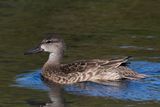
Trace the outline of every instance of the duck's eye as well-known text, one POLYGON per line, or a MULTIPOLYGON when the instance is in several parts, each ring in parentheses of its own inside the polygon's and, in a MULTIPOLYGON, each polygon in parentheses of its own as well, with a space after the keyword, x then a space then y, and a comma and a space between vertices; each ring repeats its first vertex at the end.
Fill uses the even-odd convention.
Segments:
POLYGON ((51 42, 53 41, 50 40, 46 41, 46 43, 53 43, 51 42))

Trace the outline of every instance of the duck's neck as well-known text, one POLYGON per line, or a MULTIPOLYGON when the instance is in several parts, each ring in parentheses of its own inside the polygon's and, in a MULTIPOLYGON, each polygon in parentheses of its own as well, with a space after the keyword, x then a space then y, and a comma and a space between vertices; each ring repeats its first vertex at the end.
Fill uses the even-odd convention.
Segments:
POLYGON ((60 53, 50 53, 48 60, 46 63, 48 65, 56 65, 54 66, 59 65, 60 65, 61 61, 63 55, 60 53))

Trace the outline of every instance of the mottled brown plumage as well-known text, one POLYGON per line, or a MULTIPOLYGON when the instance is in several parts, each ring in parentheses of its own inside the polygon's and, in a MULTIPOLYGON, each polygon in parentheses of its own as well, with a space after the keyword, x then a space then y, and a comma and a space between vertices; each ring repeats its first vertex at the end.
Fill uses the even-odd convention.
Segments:
MULTIPOLYGON (((61 60, 63 55, 64 49, 65 48, 64 41, 60 38, 52 35, 48 38, 43 40, 40 45, 38 49, 40 50, 38 51, 36 47, 36 52, 34 49, 33 53, 35 53, 40 51, 45 51, 50 53, 49 59, 48 60, 43 67, 42 72, 42 74, 43 78, 44 78, 55 83, 62 84, 71 84, 79 82, 88 81, 96 82, 99 83, 103 83, 103 84, 108 81, 115 81, 125 79, 138 79, 146 77, 144 74, 139 74, 126 67, 125 65, 129 57, 124 58, 120 59, 100 60, 102 59, 84 60, 77 61, 67 64, 61 64, 61 60)), ((30 50, 28 53, 32 53, 30 50)))

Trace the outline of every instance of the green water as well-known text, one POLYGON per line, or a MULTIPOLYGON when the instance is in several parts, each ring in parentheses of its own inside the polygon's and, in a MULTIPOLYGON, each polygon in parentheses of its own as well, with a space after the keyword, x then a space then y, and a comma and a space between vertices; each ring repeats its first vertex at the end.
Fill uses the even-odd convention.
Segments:
MULTIPOLYGON (((36 107, 49 102, 48 93, 41 90, 36 90, 14 87, 11 85, 15 82, 16 75, 24 73, 29 70, 41 68, 47 57, 47 54, 43 54, 28 56, 24 56, 23 52, 28 49, 37 44, 44 36, 43 34, 50 32, 60 33, 65 40, 68 47, 64 59, 64 63, 78 59, 102 58, 127 56, 129 55, 134 56, 134 60, 160 61, 160 47, 159 43, 160 39, 160 16, 159 12, 160 8, 160 0, 96 0, 24 0, 0 0, 0 107, 36 107)), ((93 97, 81 96, 64 93, 65 103, 70 107, 127 107, 131 106, 135 107, 160 107, 160 102, 143 102, 121 101, 119 100, 93 97)))

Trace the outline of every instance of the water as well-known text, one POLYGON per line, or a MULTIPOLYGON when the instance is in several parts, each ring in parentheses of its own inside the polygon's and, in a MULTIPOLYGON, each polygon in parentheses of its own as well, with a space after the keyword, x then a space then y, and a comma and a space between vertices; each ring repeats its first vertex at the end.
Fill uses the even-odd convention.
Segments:
MULTIPOLYGON (((156 63, 140 61, 133 61, 129 66, 130 68, 144 74, 148 75, 150 77, 141 80, 131 81, 128 80, 120 82, 112 82, 106 86, 104 85, 87 82, 84 83, 85 87, 81 87, 76 85, 67 85, 64 87, 65 91, 79 95, 97 96, 101 97, 110 98, 114 98, 123 100, 140 101, 160 101, 160 80, 159 82, 160 76, 160 63, 156 63)), ((31 73, 18 75, 17 77, 15 86, 22 87, 30 88, 35 89, 48 90, 48 87, 42 82, 40 74, 41 70, 38 70, 31 73)))
POLYGON ((57 105, 51 103, 50 100, 55 101, 55 100, 59 101, 58 106, 81 107, 126 107, 130 106, 143 107, 159 107, 160 94, 159 67, 160 56, 159 51, 160 47, 159 43, 160 39, 160 28, 159 1, 148 1, 144 0, 138 1, 124 0, 120 1, 112 0, 113 1, 107 0, 96 1, 92 0, 85 1, 81 0, 77 1, 65 0, 50 0, 46 1, 40 0, 36 1, 32 0, 23 1, 25 0, 0 0, 0 80, 0 107, 36 107, 42 105, 57 105), (43 33, 56 32, 62 35, 67 45, 67 50, 64 57, 64 63, 70 62, 74 60, 82 59, 101 58, 107 58, 127 56, 134 56, 129 67, 139 72, 151 75, 152 76, 144 80, 132 81, 126 81, 119 83, 114 83, 116 87, 106 86, 88 82, 83 85, 88 87, 81 87, 78 85, 66 86, 65 85, 62 96, 53 92, 61 93, 61 89, 55 89, 54 85, 49 88, 40 80, 39 75, 40 69, 46 60, 48 55, 47 54, 43 54, 28 56, 24 56, 23 53, 28 49, 34 46, 43 38, 43 33))

